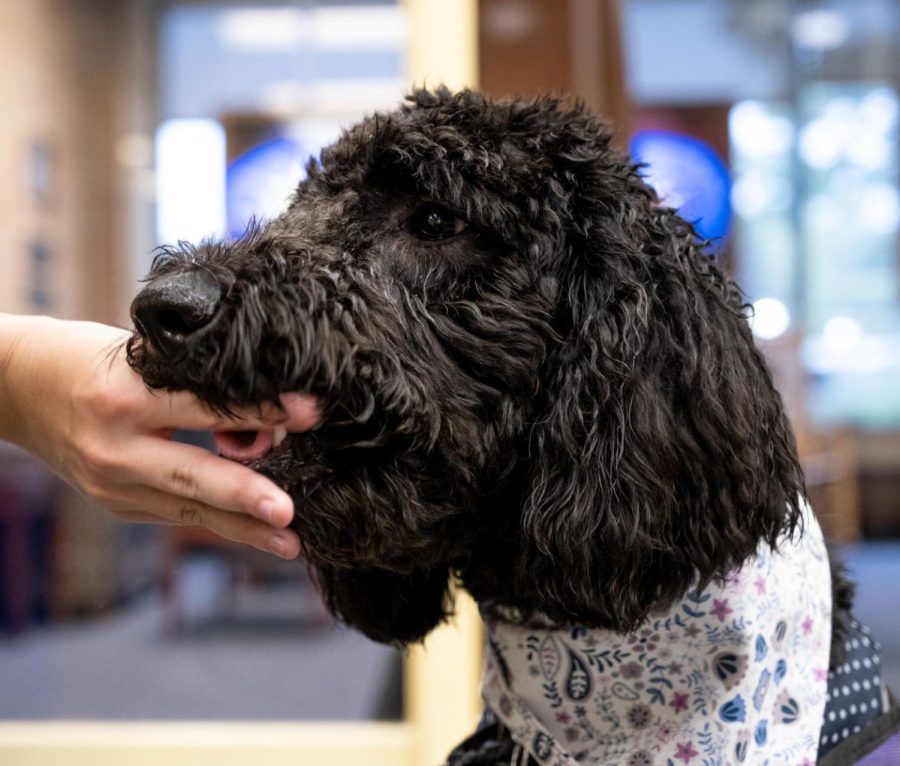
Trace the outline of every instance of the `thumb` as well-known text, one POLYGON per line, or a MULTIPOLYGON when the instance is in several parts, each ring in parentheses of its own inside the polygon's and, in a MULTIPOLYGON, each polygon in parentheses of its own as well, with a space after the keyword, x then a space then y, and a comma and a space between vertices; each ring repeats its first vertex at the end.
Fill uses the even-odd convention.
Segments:
POLYGON ((315 426, 322 417, 317 400, 308 394, 288 393, 280 395, 280 408, 267 401, 257 406, 232 408, 229 414, 217 413, 191 393, 184 391, 173 392, 147 392, 153 401, 144 412, 149 424, 158 428, 193 430, 255 430, 280 425, 292 432, 304 431, 315 426))

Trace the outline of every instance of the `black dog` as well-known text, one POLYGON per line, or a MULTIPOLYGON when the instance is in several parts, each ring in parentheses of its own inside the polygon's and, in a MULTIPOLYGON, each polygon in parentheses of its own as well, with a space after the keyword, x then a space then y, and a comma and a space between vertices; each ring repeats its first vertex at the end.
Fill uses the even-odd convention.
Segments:
MULTIPOLYGON (((596 673, 615 674, 630 705, 613 726, 628 732, 664 723, 677 691, 661 687, 655 698, 636 673, 652 672, 661 650, 620 649, 617 661, 598 660, 574 645, 592 630, 604 637, 662 630, 654 627, 666 609, 680 609, 687 593, 695 613, 728 625, 728 598, 703 599, 761 556, 783 556, 816 525, 806 506, 794 439, 760 352, 754 346, 739 290, 717 269, 690 225, 660 203, 633 163, 610 146, 610 133, 582 108, 568 109, 553 100, 493 103, 478 94, 419 91, 398 111, 364 120, 311 164, 286 213, 235 242, 165 248, 132 308, 137 329, 128 358, 149 386, 191 390, 217 409, 277 400, 281 391, 312 391, 324 403, 325 423, 312 433, 292 435, 263 455, 234 448, 251 465, 292 492, 300 510, 293 525, 335 615, 380 642, 406 643, 424 638, 448 613, 448 585, 453 574, 474 595, 489 622, 556 631, 534 665, 551 686, 554 672, 581 681, 560 691, 560 705, 578 698, 596 673)), ((545 739, 525 741, 503 712, 450 758, 455 764, 509 762, 512 757, 568 763, 545 739)), ((587 718, 616 716, 603 696, 582 696, 586 719, 568 751, 578 762, 665 763, 662 751, 635 748, 626 736, 603 734, 587 718), (614 738, 618 760, 597 761, 597 741, 614 738)), ((707 712, 721 729, 724 723, 747 723, 759 698, 781 688, 777 670, 764 670, 754 699, 720 700, 707 712)), ((836 573, 833 659, 860 629, 848 619, 850 588, 836 573)), ((735 734, 734 762, 776 737, 771 716, 735 734)), ((750 655, 772 657, 796 626, 779 622, 750 655)), ((740 651, 708 671, 727 684, 750 672, 740 651)), ((513 683, 505 639, 492 642, 505 681, 513 683)), ((702 744, 687 742, 673 762, 690 762, 702 744)), ((781 719, 790 719, 794 698, 780 696, 781 719)), ((862 726, 882 712, 885 702, 860 719, 862 726)))

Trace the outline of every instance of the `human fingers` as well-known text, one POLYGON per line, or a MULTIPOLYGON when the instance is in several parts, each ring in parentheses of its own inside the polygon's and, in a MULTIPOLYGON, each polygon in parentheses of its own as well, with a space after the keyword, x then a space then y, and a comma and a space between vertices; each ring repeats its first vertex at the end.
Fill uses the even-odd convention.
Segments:
POLYGON ((114 513, 121 518, 128 521, 175 524, 202 527, 223 538, 237 543, 249 545, 260 550, 272 553, 286 559, 296 558, 301 550, 298 535, 290 529, 276 529, 265 523, 249 516, 234 513, 147 487, 132 487, 122 509, 113 509, 114 513))
POLYGON ((199 447, 171 442, 148 436, 136 439, 131 448, 134 455, 139 456, 139 462, 134 462, 128 469, 132 481, 150 486, 167 494, 232 512, 247 514, 273 526, 283 527, 290 523, 294 513, 293 503, 289 495, 264 476, 239 463, 216 456, 199 447))
POLYGON ((132 510, 113 510, 113 513, 122 520, 133 523, 145 523, 159 525, 178 525, 177 521, 173 519, 164 518, 148 511, 134 509, 132 510))
POLYGON ((159 427, 192 430, 256 430, 280 425, 289 431, 304 431, 316 425, 321 416, 317 400, 309 395, 291 392, 280 395, 281 409, 269 401, 253 407, 239 407, 231 410, 231 415, 216 413, 187 390, 169 393, 149 392, 151 399, 141 416, 146 423, 159 427))

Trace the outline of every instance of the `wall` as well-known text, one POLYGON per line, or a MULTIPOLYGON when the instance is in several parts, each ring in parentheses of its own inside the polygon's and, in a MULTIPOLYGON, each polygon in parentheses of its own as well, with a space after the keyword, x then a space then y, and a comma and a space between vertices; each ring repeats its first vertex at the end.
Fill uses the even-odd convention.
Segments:
POLYGON ((0 125, 0 311, 51 313, 58 316, 110 320, 119 315, 119 267, 115 252, 115 173, 113 123, 116 63, 116 4, 99 0, 4 0, 0 5, 0 98, 3 108, 0 125), (29 252, 34 243, 41 243, 50 257, 44 267, 45 291, 34 301, 35 276, 29 252), (35 181, 29 164, 43 151, 49 167, 46 183, 35 181))

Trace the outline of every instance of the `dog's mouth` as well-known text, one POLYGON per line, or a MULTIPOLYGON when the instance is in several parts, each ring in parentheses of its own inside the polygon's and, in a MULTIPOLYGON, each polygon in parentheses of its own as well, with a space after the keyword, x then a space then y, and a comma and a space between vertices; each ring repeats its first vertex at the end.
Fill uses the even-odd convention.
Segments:
POLYGON ((290 431, 283 425, 277 425, 270 428, 252 429, 222 429, 213 431, 215 447, 219 455, 225 458, 246 464, 254 463, 270 457, 274 459, 282 452, 294 450, 297 441, 314 441, 320 450, 340 451, 355 447, 360 448, 383 446, 386 435, 383 431, 383 423, 372 417, 374 406, 371 402, 364 415, 355 417, 350 416, 345 408, 340 406, 329 406, 324 399, 319 398, 321 418, 310 430, 290 431))
POLYGON ((334 467, 320 436, 315 430, 298 432, 287 431, 284 426, 255 430, 219 430, 212 432, 216 450, 221 457, 243 464, 266 476, 287 492, 307 498, 334 475, 334 467))
POLYGON ((282 426, 277 426, 271 429, 226 431, 222 430, 214 432, 214 439, 216 448, 220 456, 246 464, 263 458, 280 446, 287 436, 287 430, 282 426))
POLYGON ((224 458, 244 464, 268 477, 287 491, 309 497, 326 482, 353 472, 367 454, 369 459, 385 445, 388 434, 384 433, 382 424, 367 414, 363 423, 348 416, 344 407, 329 406, 321 399, 322 405, 322 418, 312 429, 303 431, 289 431, 282 425, 269 428, 236 430, 215 430, 213 434, 216 451, 224 458))

